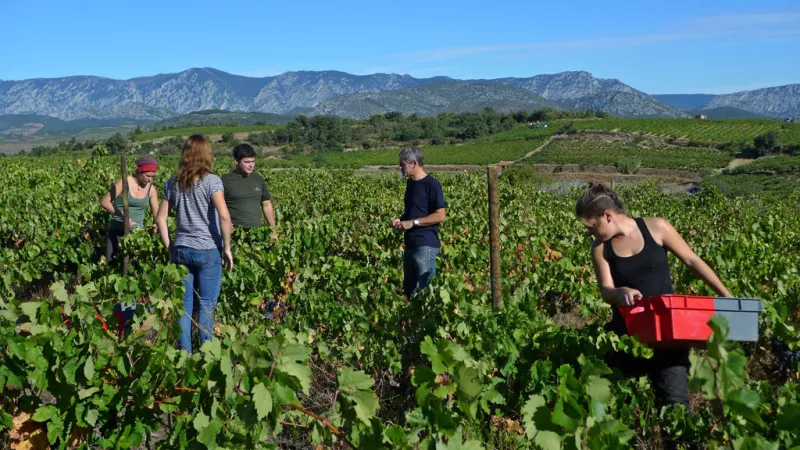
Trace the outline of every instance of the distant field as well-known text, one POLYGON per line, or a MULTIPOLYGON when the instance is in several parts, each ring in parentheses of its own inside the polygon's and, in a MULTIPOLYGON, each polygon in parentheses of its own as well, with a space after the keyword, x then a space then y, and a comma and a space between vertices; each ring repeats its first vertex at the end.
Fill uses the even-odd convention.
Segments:
MULTIPOLYGON (((528 140, 522 139, 498 142, 479 142, 461 145, 426 146, 422 148, 426 164, 469 165, 482 164, 490 164, 506 160, 512 160, 520 158, 543 143, 546 138, 541 135, 528 140)), ((292 161, 301 164, 311 164, 315 163, 351 166, 370 165, 396 165, 398 161, 399 148, 389 150, 365 150, 345 152, 332 152, 293 156, 292 161)))
POLYGON ((800 173, 800 157, 796 156, 770 156, 763 157, 725 172, 733 175, 744 174, 749 174, 761 172, 768 172, 776 174, 783 174, 795 172, 800 173))
POLYGON ((726 196, 744 196, 754 194, 765 194, 782 197, 794 191, 800 191, 800 177, 796 174, 773 175, 755 174, 746 173, 744 174, 724 174, 702 179, 701 186, 708 187, 713 186, 720 189, 726 196))
POLYGON ((713 169, 725 167, 733 158, 727 153, 705 148, 663 147, 646 148, 635 143, 627 143, 623 141, 606 141, 595 138, 577 138, 563 138, 555 139, 540 151, 523 161, 533 163, 554 164, 616 165, 622 158, 640 158, 642 167, 687 170, 713 169))
POLYGON ((757 120, 735 119, 704 120, 690 119, 634 119, 615 118, 585 121, 575 121, 574 128, 581 130, 616 130, 626 132, 641 132, 663 136, 682 137, 705 143, 716 142, 720 143, 750 141, 757 135, 773 130, 779 133, 783 143, 791 143, 800 144, 800 124, 794 123, 785 123, 775 120, 757 120))
POLYGON ((254 125, 250 126, 211 126, 184 128, 161 131, 156 132, 146 133, 136 136, 136 141, 147 141, 160 138, 174 136, 184 137, 194 134, 200 134, 205 136, 212 135, 221 135, 229 132, 234 133, 257 132, 279 128, 277 125, 254 125))

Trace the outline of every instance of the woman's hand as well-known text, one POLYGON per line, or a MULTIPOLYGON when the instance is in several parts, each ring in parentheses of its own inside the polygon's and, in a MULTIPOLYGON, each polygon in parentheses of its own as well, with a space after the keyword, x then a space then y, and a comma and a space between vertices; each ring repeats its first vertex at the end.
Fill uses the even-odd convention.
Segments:
POLYGON ((634 306, 635 302, 643 297, 639 290, 633 289, 627 287, 619 288, 619 297, 618 304, 621 306, 634 306))
POLYGON ((226 266, 228 271, 232 271, 233 265, 233 258, 232 253, 230 249, 228 249, 223 251, 222 260, 224 266, 226 266))

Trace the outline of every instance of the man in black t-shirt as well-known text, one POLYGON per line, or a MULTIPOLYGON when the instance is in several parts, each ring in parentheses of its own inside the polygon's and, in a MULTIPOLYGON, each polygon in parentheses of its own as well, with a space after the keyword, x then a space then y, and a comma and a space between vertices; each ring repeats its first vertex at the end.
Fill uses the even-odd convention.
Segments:
POLYGON ((405 246, 404 255, 404 293, 409 298, 417 291, 426 287, 436 272, 436 258, 441 244, 438 238, 439 224, 445 220, 446 206, 441 185, 436 179, 425 172, 422 151, 416 147, 407 147, 399 153, 399 167, 404 176, 408 177, 404 200, 405 211, 401 217, 394 219, 392 226, 396 229, 404 231, 405 246))
MULTIPOLYGON (((271 228, 275 230, 275 216, 270 193, 262 176, 254 172, 255 160, 255 150, 248 144, 244 143, 236 146, 233 151, 234 158, 236 165, 235 169, 221 177, 224 186, 225 200, 234 226, 240 226, 248 229, 262 226, 262 214, 271 228)), ((273 233, 273 238, 277 237, 273 233)))

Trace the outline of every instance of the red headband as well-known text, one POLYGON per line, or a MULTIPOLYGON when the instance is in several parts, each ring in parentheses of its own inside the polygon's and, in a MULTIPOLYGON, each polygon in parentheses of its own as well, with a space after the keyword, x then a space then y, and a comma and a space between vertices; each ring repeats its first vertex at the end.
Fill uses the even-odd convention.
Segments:
POLYGON ((157 172, 158 168, 158 165, 154 164, 146 164, 148 165, 144 165, 137 167, 137 172, 139 173, 152 172, 157 172))

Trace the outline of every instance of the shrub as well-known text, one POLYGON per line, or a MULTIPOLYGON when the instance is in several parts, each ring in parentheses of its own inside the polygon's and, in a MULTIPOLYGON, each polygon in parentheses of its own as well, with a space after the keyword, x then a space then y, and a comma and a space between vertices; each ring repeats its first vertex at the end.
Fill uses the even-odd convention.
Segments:
POLYGON ((634 157, 624 157, 617 161, 616 166, 618 172, 626 174, 635 174, 641 167, 642 163, 640 158, 634 157))

